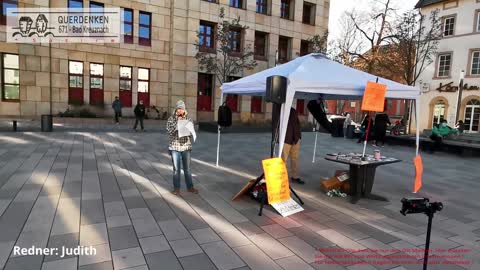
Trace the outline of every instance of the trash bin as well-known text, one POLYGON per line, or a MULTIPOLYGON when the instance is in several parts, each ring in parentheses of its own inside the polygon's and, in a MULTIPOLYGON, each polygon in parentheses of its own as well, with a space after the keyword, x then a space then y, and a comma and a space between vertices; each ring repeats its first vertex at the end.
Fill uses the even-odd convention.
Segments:
POLYGON ((349 139, 354 139, 355 133, 354 135, 355 130, 355 126, 353 125, 348 125, 347 128, 346 133, 346 137, 349 139))
POLYGON ((333 118, 332 121, 332 137, 344 137, 343 126, 344 126, 345 118, 333 118))
POLYGON ((51 115, 41 115, 41 131, 44 132, 52 132, 53 130, 53 116, 51 115))

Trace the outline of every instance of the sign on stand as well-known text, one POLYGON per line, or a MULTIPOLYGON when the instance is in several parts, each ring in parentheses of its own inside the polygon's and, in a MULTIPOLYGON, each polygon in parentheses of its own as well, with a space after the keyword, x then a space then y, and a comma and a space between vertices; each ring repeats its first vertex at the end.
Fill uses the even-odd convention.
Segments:
POLYGON ((296 201, 291 198, 289 200, 282 202, 271 204, 272 207, 284 217, 300 212, 304 210, 296 201))
POLYGON ((290 198, 290 190, 289 186, 288 173, 284 161, 280 158, 274 158, 268 159, 262 161, 263 168, 266 182, 268 199, 268 203, 278 211, 284 217, 304 210, 296 201, 290 198))
POLYGON ((361 109, 364 111, 369 111, 382 112, 384 111, 385 101, 386 89, 387 89, 386 85, 372 82, 368 82, 363 96, 361 109))

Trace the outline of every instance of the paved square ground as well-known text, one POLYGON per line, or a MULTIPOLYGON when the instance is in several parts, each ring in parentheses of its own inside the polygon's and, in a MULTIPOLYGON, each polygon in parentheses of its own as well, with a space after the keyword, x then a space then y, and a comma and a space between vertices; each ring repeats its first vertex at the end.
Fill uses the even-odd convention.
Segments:
POLYGON ((167 149, 167 134, 160 132, 133 133, 105 132, 64 132, 49 133, 0 133, 0 269, 54 270, 87 269, 306 269, 421 269, 417 259, 423 255, 418 251, 424 247, 427 219, 424 215, 403 216, 399 213, 401 197, 424 196, 444 203, 445 209, 435 216, 431 247, 438 257, 428 269, 480 269, 480 176, 480 159, 468 158, 446 154, 424 155, 424 186, 420 194, 412 194, 414 149, 400 146, 388 146, 382 149, 382 154, 399 158, 404 162, 381 167, 377 171, 374 192, 388 197, 391 202, 361 201, 353 206, 346 198, 329 198, 320 191, 320 178, 331 176, 336 169, 347 169, 340 164, 334 164, 323 159, 324 153, 361 151, 361 146, 349 140, 319 134, 316 163, 312 163, 314 133, 303 133, 300 169, 301 177, 308 183, 304 186, 293 185, 305 201, 305 211, 284 219, 267 206, 262 217, 257 215, 258 205, 248 197, 232 202, 231 197, 250 179, 261 173, 261 160, 269 155, 269 134, 225 134, 222 138, 220 168, 215 168, 216 134, 200 133, 192 155, 192 167, 195 185, 200 191, 199 195, 189 194, 183 190, 181 198, 170 194, 172 166, 167 149), (58 248, 57 252, 47 255, 26 255, 15 252, 17 247, 58 248), (96 255, 80 254, 69 248, 94 247, 96 255), (61 257, 63 246, 70 252, 61 257), (470 264, 459 265, 460 260, 470 264))

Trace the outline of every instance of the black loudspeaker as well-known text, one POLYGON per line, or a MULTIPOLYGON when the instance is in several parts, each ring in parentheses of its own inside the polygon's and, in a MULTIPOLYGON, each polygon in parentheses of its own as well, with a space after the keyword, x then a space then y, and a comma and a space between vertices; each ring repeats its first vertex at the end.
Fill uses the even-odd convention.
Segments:
POLYGON ((265 100, 266 102, 270 102, 278 104, 282 104, 284 103, 286 99, 287 83, 287 78, 282 76, 271 76, 267 78, 266 85, 266 95, 265 100))
POLYGON ((232 125, 232 110, 225 104, 223 104, 223 105, 219 107, 218 114, 218 125, 224 127, 228 127, 232 125))

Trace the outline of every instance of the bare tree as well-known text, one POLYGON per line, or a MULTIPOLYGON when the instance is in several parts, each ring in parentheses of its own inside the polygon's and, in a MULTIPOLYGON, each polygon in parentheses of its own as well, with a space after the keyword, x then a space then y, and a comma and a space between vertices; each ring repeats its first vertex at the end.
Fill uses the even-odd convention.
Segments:
POLYGON ((320 53, 327 54, 327 50, 328 38, 329 33, 330 32, 326 31, 321 35, 317 34, 312 37, 313 38, 308 39, 308 41, 311 47, 311 52, 314 53, 320 53))
POLYGON ((372 72, 375 66, 379 61, 379 48, 391 39, 392 27, 392 22, 395 16, 395 10, 392 6, 392 0, 375 0, 373 6, 372 11, 366 15, 354 12, 347 13, 355 29, 356 37, 360 40, 357 46, 353 47, 356 50, 347 50, 347 54, 356 58, 361 59, 364 64, 364 70, 370 73, 372 72))
POLYGON ((219 14, 220 22, 214 31, 214 37, 216 44, 216 48, 213 50, 202 50, 202 46, 204 46, 201 41, 202 37, 200 32, 197 32, 198 39, 195 45, 197 47, 198 51, 196 55, 200 69, 209 73, 213 73, 221 85, 222 84, 229 81, 227 77, 237 75, 245 69, 253 69, 257 64, 253 57, 254 52, 252 51, 250 43, 239 50, 240 51, 234 49, 238 46, 242 46, 242 44, 235 44, 236 40, 235 35, 244 33, 248 26, 240 24, 240 17, 229 21, 225 19, 225 9, 222 7, 219 14))
MULTIPOLYGON (((415 10, 411 10, 403 14, 398 20, 395 27, 395 32, 391 42, 394 55, 392 60, 396 62, 396 69, 402 73, 404 81, 410 85, 414 85, 427 66, 433 63, 437 52, 439 40, 442 36, 442 26, 441 21, 438 15, 439 11, 437 10, 431 12, 428 18, 415 10), (426 19, 430 21, 427 25, 426 19)), ((385 67, 391 69, 392 65, 387 62, 385 67)))
POLYGON ((353 22, 350 18, 346 12, 340 17, 339 23, 341 31, 339 37, 328 44, 329 46, 328 53, 331 58, 336 61, 343 64, 348 66, 352 66, 355 58, 348 52, 359 51, 360 44, 357 39, 358 35, 358 31, 353 22))

